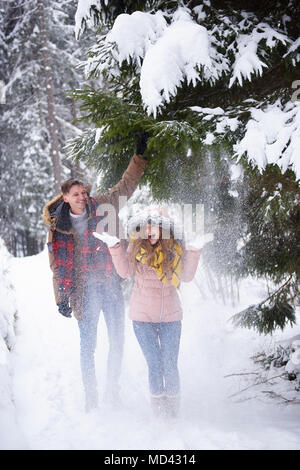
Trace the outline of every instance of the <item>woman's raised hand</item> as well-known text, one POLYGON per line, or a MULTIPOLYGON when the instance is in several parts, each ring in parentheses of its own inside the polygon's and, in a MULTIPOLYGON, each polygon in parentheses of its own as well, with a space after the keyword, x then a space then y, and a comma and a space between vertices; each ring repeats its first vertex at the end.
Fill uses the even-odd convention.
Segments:
POLYGON ((120 241, 116 236, 112 236, 104 232, 103 233, 93 232, 93 235, 97 238, 101 240, 103 242, 110 248, 114 246, 120 242, 120 241))
POLYGON ((210 243, 214 238, 214 234, 212 233, 206 233, 208 234, 201 235, 197 235, 190 239, 187 239, 186 246, 187 244, 187 248, 194 249, 198 250, 203 248, 205 244, 210 243))

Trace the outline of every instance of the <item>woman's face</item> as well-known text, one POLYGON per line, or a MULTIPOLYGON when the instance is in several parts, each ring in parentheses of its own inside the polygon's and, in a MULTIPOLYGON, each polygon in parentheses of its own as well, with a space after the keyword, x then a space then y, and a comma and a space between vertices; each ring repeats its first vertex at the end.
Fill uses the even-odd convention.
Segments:
POLYGON ((151 245, 155 245, 159 239, 160 237, 160 230, 159 226, 156 226, 148 224, 146 230, 146 235, 151 245))

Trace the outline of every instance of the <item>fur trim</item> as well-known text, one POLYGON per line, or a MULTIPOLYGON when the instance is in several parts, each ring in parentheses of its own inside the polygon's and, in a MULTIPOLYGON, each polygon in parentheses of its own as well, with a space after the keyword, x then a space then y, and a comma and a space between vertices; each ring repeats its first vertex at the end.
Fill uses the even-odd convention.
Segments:
POLYGON ((49 202, 44 206, 42 214, 42 218, 45 224, 50 226, 52 222, 51 219, 51 208, 55 205, 62 200, 62 193, 55 197, 49 202))

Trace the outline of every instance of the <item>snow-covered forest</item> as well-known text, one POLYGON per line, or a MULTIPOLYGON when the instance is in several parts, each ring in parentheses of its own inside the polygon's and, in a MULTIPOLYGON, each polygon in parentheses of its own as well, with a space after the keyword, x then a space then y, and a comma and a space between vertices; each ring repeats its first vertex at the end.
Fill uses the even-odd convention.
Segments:
POLYGON ((300 6, 296 0, 245 1, 229 0, 135 0, 128 2, 97 0, 0 0, 0 279, 0 449, 300 449, 300 383, 299 276, 300 262, 300 162, 299 158, 300 130, 300 6), (194 281, 179 287, 183 316, 179 363, 182 386, 181 413, 175 421, 158 420, 151 414, 147 385, 147 369, 127 314, 132 281, 122 282, 126 313, 124 358, 121 379, 121 409, 114 409, 103 402, 108 340, 104 319, 100 316, 95 362, 101 403, 92 413, 85 413, 79 356, 80 339, 76 318, 69 320, 58 313, 52 286, 52 274, 48 263, 47 229, 42 219, 43 207, 60 192, 61 183, 72 176, 92 185, 92 193, 109 189, 118 182, 135 150, 137 139, 146 132, 148 137, 145 154, 147 165, 141 181, 127 207, 133 214, 139 204, 162 204, 172 207, 204 207, 204 231, 215 235, 213 241, 203 248, 194 281))

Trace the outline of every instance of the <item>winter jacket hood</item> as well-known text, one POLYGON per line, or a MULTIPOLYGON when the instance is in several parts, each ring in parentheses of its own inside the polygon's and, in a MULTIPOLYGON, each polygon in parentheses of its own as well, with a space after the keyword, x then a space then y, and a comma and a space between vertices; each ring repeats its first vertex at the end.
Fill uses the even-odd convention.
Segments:
MULTIPOLYGON (((53 226, 60 231, 64 232, 69 233, 72 227, 71 221, 69 215, 70 205, 63 200, 63 194, 61 193, 44 206, 42 217, 45 224, 49 226, 53 226)), ((89 194, 91 188, 91 184, 86 187, 88 194, 89 194)), ((88 211, 90 214, 90 206, 89 201, 87 201, 88 211)))
POLYGON ((49 202, 45 205, 43 209, 42 218, 45 224, 49 226, 52 225, 53 219, 52 221, 52 216, 56 215, 55 214, 56 209, 61 205, 62 205, 63 201, 62 193, 55 197, 49 202))

